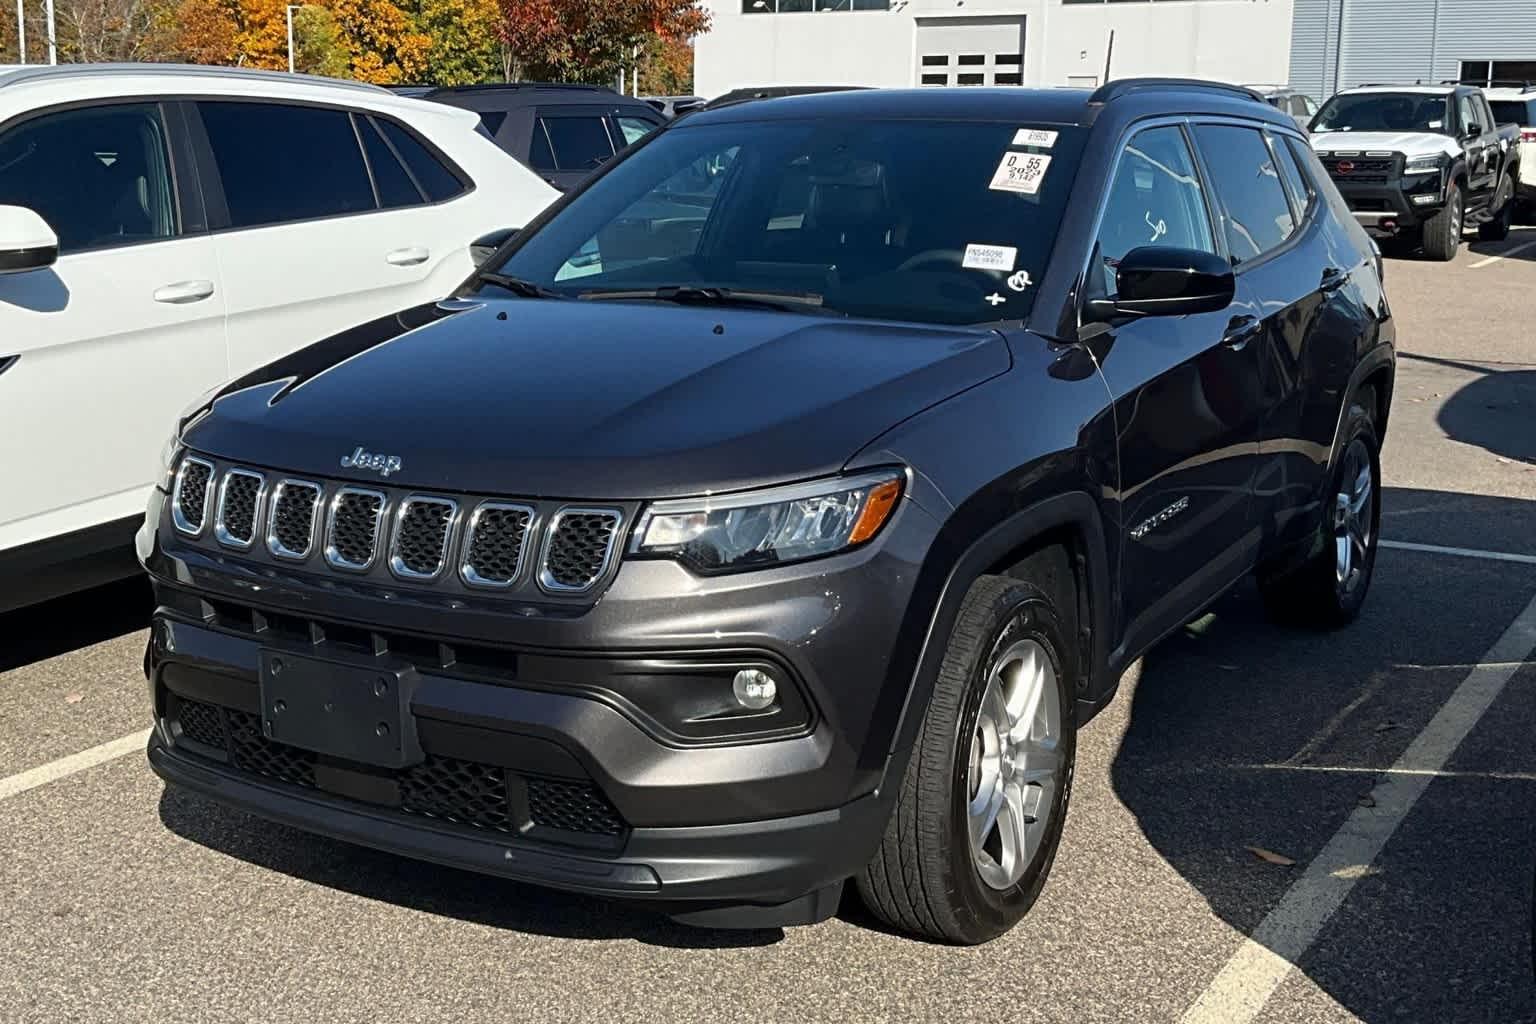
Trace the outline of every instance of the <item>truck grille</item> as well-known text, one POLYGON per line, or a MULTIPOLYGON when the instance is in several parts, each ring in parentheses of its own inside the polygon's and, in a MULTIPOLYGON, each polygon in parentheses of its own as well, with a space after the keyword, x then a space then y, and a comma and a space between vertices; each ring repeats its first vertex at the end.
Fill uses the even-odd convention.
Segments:
POLYGON ((184 458, 176 477, 172 503, 172 513, 174 524, 180 532, 190 535, 200 535, 205 526, 212 488, 214 466, 206 461, 189 456, 184 458))
POLYGON ((401 503, 393 540, 391 568, 395 574, 408 579, 431 580, 440 574, 447 560, 449 540, 458 513, 458 504, 452 500, 417 496, 411 496, 401 503))
POLYGON ((263 496, 265 481, 261 474, 243 470, 231 470, 224 478, 220 486, 215 522, 215 535, 221 544, 243 550, 249 549, 254 542, 259 518, 259 507, 263 496))
MULTIPOLYGON (((576 835, 614 839, 626 833, 628 825, 596 786, 584 781, 520 776, 504 767, 428 753, 422 763, 392 774, 399 787, 399 811, 477 829, 519 835, 530 825, 576 835)), ((176 733, 227 754, 235 770, 310 789, 322 789, 316 771, 317 754, 269 740, 261 734, 259 715, 185 698, 175 699, 176 733)))
POLYGON ((296 564, 308 563, 322 550, 321 566, 378 581, 401 581, 459 591, 496 591, 572 601, 593 594, 613 572, 633 507, 585 507, 554 502, 466 498, 289 478, 276 471, 222 465, 189 455, 178 470, 171 506, 175 530, 204 544, 265 555, 296 564))
POLYGON ((343 488, 337 492, 331 506, 327 531, 326 561, 333 567, 350 571, 364 571, 371 567, 377 555, 380 528, 386 498, 382 493, 358 488, 343 488))
POLYGON ((1389 181, 1396 168, 1396 158, 1324 158, 1323 163, 1329 174, 1336 182, 1362 184, 1381 184, 1389 181))
POLYGON ((612 554, 620 520, 618 514, 608 510, 582 509, 567 509, 557 515, 548 546, 542 578, 544 585, 550 590, 579 592, 589 589, 605 572, 612 554))

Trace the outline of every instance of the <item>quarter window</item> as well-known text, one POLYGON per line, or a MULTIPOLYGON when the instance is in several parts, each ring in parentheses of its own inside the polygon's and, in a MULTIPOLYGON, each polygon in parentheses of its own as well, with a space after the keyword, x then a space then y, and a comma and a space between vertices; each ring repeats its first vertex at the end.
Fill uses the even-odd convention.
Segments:
POLYGON ((265 103, 227 102, 199 102, 199 108, 222 183, 231 227, 247 228, 375 210, 375 198, 361 150, 346 111, 265 103))
POLYGON ((1281 177, 1298 215, 1304 217, 1309 206, 1313 188, 1298 163, 1296 156, 1285 138, 1272 137, 1273 146, 1277 154, 1281 177))
POLYGON ((394 208, 416 205, 422 202, 422 197, 411 178, 397 159, 376 125, 371 119, 356 117, 354 121, 362 138, 377 189, 381 207, 394 208))
POLYGON ((616 122, 626 145, 633 144, 652 132, 657 126, 655 122, 645 118, 621 115, 616 117, 616 122))
POLYGON ((1297 223, 1274 160, 1262 134, 1255 129, 1202 124, 1196 128, 1196 135, 1212 176, 1212 186, 1225 211, 1225 234, 1233 264, 1248 262, 1284 243, 1296 231, 1297 223))
POLYGON ((175 237, 178 225, 164 125, 156 104, 125 104, 60 112, 28 120, 0 136, 0 204, 28 207, 45 219, 57 234, 63 254, 175 237))
POLYGON ((1144 130, 1131 139, 1120 159, 1111 186, 1098 241, 1106 295, 1116 292, 1115 270, 1130 250, 1150 246, 1186 248, 1212 253, 1216 252, 1210 219, 1198 172, 1183 131, 1175 125, 1144 130))
POLYGON ((614 148, 602 116, 595 115, 539 118, 547 134, 549 147, 553 157, 554 166, 543 168, 551 170, 592 170, 614 154, 614 148))
POLYGON ((409 131, 394 122, 378 118, 377 123, 429 202, 441 202, 463 193, 466 189, 462 180, 409 131))

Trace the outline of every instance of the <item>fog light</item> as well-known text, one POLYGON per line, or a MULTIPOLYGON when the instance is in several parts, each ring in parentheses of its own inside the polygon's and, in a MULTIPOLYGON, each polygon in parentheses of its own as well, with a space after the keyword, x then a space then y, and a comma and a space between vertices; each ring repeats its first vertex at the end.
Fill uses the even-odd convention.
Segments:
POLYGON ((763 671, 756 669, 742 669, 735 674, 733 682, 733 692, 739 704, 750 710, 761 710, 773 705, 777 696, 777 687, 773 678, 763 671))
POLYGON ((1411 201, 1416 205, 1427 205, 1432 204, 1438 201, 1439 197, 1433 194, 1427 194, 1423 195, 1416 195, 1411 197, 1411 201))

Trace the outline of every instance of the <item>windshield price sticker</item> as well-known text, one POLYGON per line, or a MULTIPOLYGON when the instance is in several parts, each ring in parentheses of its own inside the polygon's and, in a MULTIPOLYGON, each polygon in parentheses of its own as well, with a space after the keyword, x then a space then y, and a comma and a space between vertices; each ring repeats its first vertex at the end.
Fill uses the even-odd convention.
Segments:
POLYGON ((999 190, 1031 195, 1037 194, 1052 159, 1049 155, 1010 152, 1005 153, 993 176, 989 188, 993 190, 999 190))
POLYGON ((1053 148, 1059 132, 1053 130, 1022 128, 1017 130, 1012 142, 1013 146, 1027 146, 1048 149, 1053 148))
POLYGON ((966 246, 962 266, 969 269, 1008 272, 1013 270, 1016 264, 1017 251, 1015 247, 971 243, 966 246))

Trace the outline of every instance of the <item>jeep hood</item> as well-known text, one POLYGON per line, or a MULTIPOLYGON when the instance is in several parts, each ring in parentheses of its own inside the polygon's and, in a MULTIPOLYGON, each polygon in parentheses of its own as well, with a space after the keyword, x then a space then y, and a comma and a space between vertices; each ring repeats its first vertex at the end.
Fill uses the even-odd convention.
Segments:
POLYGON ((835 474, 862 447, 902 420, 1009 369, 1010 356, 1002 336, 990 329, 929 327, 766 311, 565 300, 459 301, 412 309, 313 345, 230 384, 182 435, 189 447, 222 458, 303 475, 381 482, 379 471, 341 465, 356 449, 401 460, 390 485, 554 498, 609 499, 673 497, 835 474))
POLYGON ((1313 133, 1309 139, 1315 151, 1323 155, 1330 155, 1337 151, 1361 154, 1367 151, 1401 153, 1408 157, 1438 155, 1457 156, 1461 151, 1455 140, 1447 136, 1430 132, 1379 132, 1331 131, 1313 133))

